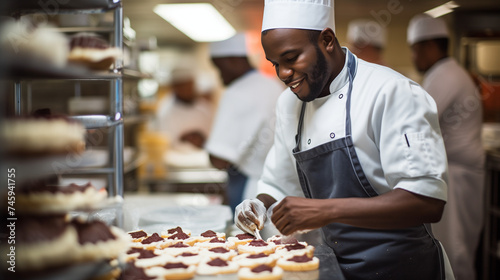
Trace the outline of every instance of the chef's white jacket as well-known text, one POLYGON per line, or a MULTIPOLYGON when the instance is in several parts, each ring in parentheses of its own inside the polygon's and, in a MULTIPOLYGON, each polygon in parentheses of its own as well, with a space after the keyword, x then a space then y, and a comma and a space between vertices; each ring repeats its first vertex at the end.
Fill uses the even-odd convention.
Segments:
MULTIPOLYGON (((376 191, 381 195, 397 187, 414 193, 447 201, 447 163, 445 151, 437 116, 435 100, 416 83, 388 68, 357 59, 357 69, 353 84, 351 102, 352 137, 356 151, 365 174, 376 191)), ((275 142, 266 159, 263 174, 258 183, 258 193, 267 193, 279 201, 287 195, 303 196, 298 177, 292 150, 295 146, 295 138, 302 103, 288 87, 281 95, 277 104, 275 142)), ((343 70, 330 84, 330 95, 313 100, 307 104, 302 133, 301 152, 322 144, 345 136, 346 95, 348 90, 347 55, 343 70)), ((454 279, 446 252, 443 250, 446 280, 454 279)))
POLYGON ((228 161, 234 165, 243 173, 249 177, 243 199, 255 197, 257 182, 261 175, 265 158, 274 140, 275 112, 276 102, 284 87, 276 79, 266 76, 253 69, 232 82, 226 89, 220 101, 215 118, 210 136, 205 145, 205 149, 211 154, 228 161))
MULTIPOLYGON (((351 102, 352 134, 355 148, 363 169, 374 189, 380 194, 399 188, 418 194, 447 201, 447 161, 438 121, 435 101, 419 85, 387 67, 376 65, 357 59, 357 69, 353 84, 351 102)), ((292 154, 302 102, 287 88, 279 98, 276 111, 276 125, 275 142, 266 160, 264 171, 258 186, 258 193, 266 193, 279 200, 288 195, 303 196, 296 170, 295 160, 292 154)), ((301 150, 306 150, 322 144, 345 136, 345 109, 348 87, 347 58, 343 69, 330 85, 330 95, 313 100, 307 104, 304 119, 301 150)))

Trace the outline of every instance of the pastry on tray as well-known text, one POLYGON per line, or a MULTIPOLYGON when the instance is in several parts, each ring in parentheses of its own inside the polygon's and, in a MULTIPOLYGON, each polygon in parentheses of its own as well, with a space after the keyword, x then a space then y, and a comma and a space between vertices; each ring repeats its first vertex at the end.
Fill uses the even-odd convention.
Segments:
POLYGON ((116 60, 122 56, 122 51, 118 48, 109 46, 108 42, 96 34, 88 33, 78 33, 71 37, 70 42, 70 51, 68 57, 68 62, 80 64, 92 70, 107 70, 116 60))
POLYGON ((34 214, 59 213, 65 213, 72 210, 82 210, 91 208, 96 204, 105 200, 107 196, 107 191, 104 189, 98 189, 91 184, 90 182, 84 185, 70 184, 66 186, 48 185, 41 182, 35 182, 35 183, 22 186, 16 197, 16 205, 20 212, 34 214))
POLYGON ((277 266, 281 267, 284 271, 306 271, 315 270, 319 268, 319 259, 316 257, 310 257, 305 254, 304 255, 300 255, 284 256, 277 261, 277 266))
POLYGON ((268 266, 263 264, 252 268, 246 267, 241 268, 238 272, 238 279, 241 280, 278 280, 282 279, 283 275, 283 270, 279 267, 268 266))
POLYGON ((235 273, 238 271, 239 267, 236 263, 230 261, 226 261, 222 259, 218 258, 214 258, 216 259, 211 259, 201 262, 198 266, 197 270, 197 274, 202 275, 208 275, 229 274, 235 273))
POLYGON ((5 119, 0 127, 0 140, 2 141, 4 150, 8 156, 25 157, 35 157, 51 155, 70 154, 81 154, 85 149, 86 145, 85 141, 86 131, 85 127, 80 123, 63 116, 56 116, 46 115, 42 116, 18 117, 5 119))

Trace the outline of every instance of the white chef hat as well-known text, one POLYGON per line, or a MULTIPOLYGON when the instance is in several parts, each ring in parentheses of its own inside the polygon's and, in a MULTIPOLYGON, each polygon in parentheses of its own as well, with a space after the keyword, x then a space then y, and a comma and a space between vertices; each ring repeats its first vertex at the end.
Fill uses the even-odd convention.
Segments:
POLYGON ((443 19, 439 18, 434 18, 426 14, 418 14, 410 20, 407 32, 407 42, 411 45, 421 41, 440 38, 449 38, 449 33, 446 24, 443 19))
POLYGON ((334 7, 333 9, 334 0, 265 0, 264 14, 263 17, 262 31, 279 28, 305 29, 312 30, 322 30, 327 27, 328 27, 334 30, 334 7))
POLYGON ((385 47, 386 41, 386 29, 377 22, 373 20, 363 19, 357 19, 349 22, 347 33, 347 40, 352 43, 371 45, 382 48, 385 47))
POLYGON ((230 38, 222 41, 218 41, 210 43, 210 55, 212 58, 229 57, 247 57, 248 53, 245 33, 238 33, 230 38))

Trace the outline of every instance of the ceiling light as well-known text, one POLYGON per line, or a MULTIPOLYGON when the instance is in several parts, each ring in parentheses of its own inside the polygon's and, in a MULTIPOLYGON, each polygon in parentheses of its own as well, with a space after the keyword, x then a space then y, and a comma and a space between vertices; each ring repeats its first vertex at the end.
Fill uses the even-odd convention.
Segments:
POLYGON ((223 40, 227 39, 235 34, 235 30, 219 12, 210 3, 192 3, 190 4, 161 4, 154 7, 154 12, 160 16, 186 35, 195 41, 200 42, 207 42, 223 40))
POLYGON ((449 13, 453 11, 454 7, 455 8, 460 6, 453 1, 449 1, 449 2, 443 4, 427 11, 425 13, 435 18, 436 18, 449 13))

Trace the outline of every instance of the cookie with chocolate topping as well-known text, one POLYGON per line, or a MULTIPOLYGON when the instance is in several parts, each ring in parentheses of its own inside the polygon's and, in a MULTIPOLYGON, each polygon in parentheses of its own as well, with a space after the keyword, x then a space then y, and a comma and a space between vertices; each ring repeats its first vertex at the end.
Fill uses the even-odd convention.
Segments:
POLYGON ((193 265, 188 265, 182 262, 176 260, 172 260, 161 266, 152 267, 147 270, 147 274, 153 276, 157 277, 157 279, 176 280, 190 279, 194 277, 197 268, 193 265))
POLYGON ((256 239, 244 245, 240 245, 236 248, 238 248, 238 252, 241 254, 247 253, 252 254, 264 253, 268 255, 274 253, 276 246, 274 243, 268 243, 263 240, 259 239, 256 239))
POLYGON ((238 279, 241 280, 278 280, 282 279, 283 275, 283 270, 279 267, 274 267, 263 264, 252 268, 247 267, 241 268, 238 272, 238 279))
POLYGON ((197 274, 202 275, 207 275, 228 274, 235 273, 238 271, 239 267, 236 263, 230 261, 226 261, 220 258, 214 258, 216 259, 207 260, 203 262, 200 263, 197 269, 197 274))
POLYGON ((319 268, 319 259, 316 257, 310 257, 306 254, 302 255, 298 255, 280 258, 277 262, 277 266, 281 267, 284 271, 307 271, 314 270, 319 268))

